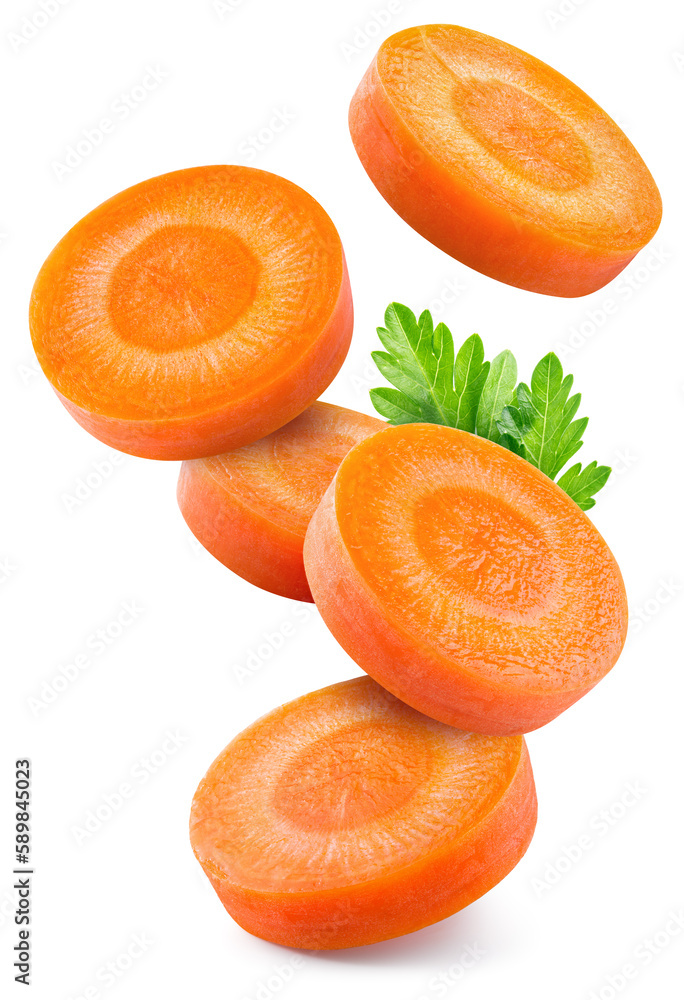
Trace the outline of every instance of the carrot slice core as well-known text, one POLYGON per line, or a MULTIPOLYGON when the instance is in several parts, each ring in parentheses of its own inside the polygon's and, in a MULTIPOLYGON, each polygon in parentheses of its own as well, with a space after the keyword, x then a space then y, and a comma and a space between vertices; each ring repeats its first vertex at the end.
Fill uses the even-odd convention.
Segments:
POLYGON ((402 809, 428 780, 433 770, 431 756, 423 736, 407 726, 379 722, 342 726, 339 730, 319 737, 293 757, 285 768, 276 785, 273 804, 276 813, 303 829, 331 830, 354 829, 402 809))
POLYGON ((226 230, 195 225, 165 227, 149 235, 117 263, 110 280, 109 295, 109 313, 120 337, 129 343, 155 351, 173 351, 196 346, 213 339, 232 326, 254 300, 260 268, 258 260, 239 236, 226 230))
POLYGON ((456 84, 454 90, 455 110, 464 126, 483 147, 506 166, 526 179, 554 190, 569 190, 587 182, 593 173, 587 145, 558 113, 541 101, 512 84, 497 80, 480 80, 472 78, 456 84))
POLYGON ((539 525, 522 511, 476 490, 447 488, 437 490, 417 502, 414 516, 417 547, 442 581, 473 606, 477 605, 482 612, 495 615, 503 612, 521 622, 534 620, 547 604, 556 569, 548 541, 539 525))

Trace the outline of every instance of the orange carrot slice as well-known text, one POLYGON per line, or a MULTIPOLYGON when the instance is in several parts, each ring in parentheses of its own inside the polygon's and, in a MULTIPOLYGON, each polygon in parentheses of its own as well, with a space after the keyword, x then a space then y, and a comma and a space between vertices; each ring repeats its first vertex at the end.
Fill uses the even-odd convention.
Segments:
POLYGON ((579 296, 594 291, 613 279, 653 236, 661 219, 661 197, 643 160, 614 121, 576 85, 540 60, 498 39, 456 25, 440 24, 409 28, 384 41, 351 102, 350 132, 362 164, 381 194, 406 222, 439 248, 474 269, 511 285, 552 295, 579 296))
POLYGON ((318 397, 338 371, 348 349, 352 328, 352 300, 344 255, 337 231, 321 206, 302 189, 275 174, 240 166, 209 166, 178 171, 147 180, 109 199, 74 226, 48 257, 37 278, 31 299, 30 322, 36 354, 47 376, 71 415, 97 438, 125 452, 150 458, 181 459, 210 455, 257 440, 292 419, 318 397))
POLYGON ((192 805, 190 833, 193 850, 227 911, 248 932, 282 945, 310 949, 336 949, 373 943, 411 932, 449 916, 487 892, 514 867, 530 843, 536 820, 536 795, 526 746, 523 737, 489 737, 460 731, 422 716, 366 677, 332 685, 284 705, 248 727, 217 757, 199 786, 192 805))
POLYGON ((360 443, 346 456, 310 523, 304 546, 305 569, 317 607, 334 636, 363 669, 402 700, 430 717, 466 729, 495 735, 528 732, 550 721, 594 686, 612 668, 624 644, 627 626, 626 598, 620 571, 604 540, 584 512, 542 472, 496 443, 450 428, 425 423, 388 428, 360 443))
POLYGON ((302 601, 313 601, 303 564, 303 544, 307 526, 341 460, 355 444, 386 426, 383 421, 345 408, 317 401, 291 422, 259 441, 215 457, 187 461, 182 464, 178 485, 178 502, 186 522, 201 544, 223 564, 251 583, 279 595, 302 601))

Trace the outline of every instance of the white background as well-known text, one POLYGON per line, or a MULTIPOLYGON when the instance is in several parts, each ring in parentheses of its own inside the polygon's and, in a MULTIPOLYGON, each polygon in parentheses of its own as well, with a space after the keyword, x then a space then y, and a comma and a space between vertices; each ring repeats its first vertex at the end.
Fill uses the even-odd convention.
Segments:
POLYGON ((234 10, 217 11, 207 0, 71 0, 26 42, 13 39, 40 10, 38 2, 5 0, 1 16, 3 135, 0 270, 4 358, 0 371, 3 447, 0 604, 3 656, 0 864, 0 964, 12 996, 27 995, 12 980, 11 782, 15 758, 30 756, 34 767, 34 998, 81 998, 88 986, 106 998, 317 998, 436 997, 586 1000, 590 997, 680 998, 684 936, 667 915, 684 907, 682 868, 682 594, 682 297, 684 21, 675 0, 396 2, 389 23, 369 40, 364 27, 387 0, 233 0, 234 10), (554 723, 528 737, 540 800, 539 826, 526 857, 505 881, 466 911, 408 938, 342 953, 296 953, 250 937, 226 915, 189 850, 186 824, 193 791, 212 759, 237 732, 261 714, 301 693, 360 673, 312 612, 306 622, 295 617, 293 603, 249 587, 195 546, 174 501, 178 466, 126 457, 114 467, 111 452, 73 423, 35 366, 25 317, 32 282, 46 254, 72 224, 108 196, 144 178, 188 165, 247 162, 293 179, 320 200, 339 228, 347 252, 356 306, 355 339, 347 362, 324 398, 369 412, 367 363, 386 304, 396 298, 418 310, 429 304, 460 341, 477 329, 490 357, 506 346, 516 351, 523 377, 550 348, 561 352, 591 418, 583 455, 615 466, 616 474, 591 514, 622 566, 632 607, 631 637, 618 666, 598 688, 554 723), (504 38, 552 64, 582 86, 621 124, 649 164, 664 196, 665 216, 660 232, 623 277, 585 299, 562 300, 516 290, 475 274, 429 245, 394 215, 369 182, 354 153, 346 127, 347 104, 380 39, 410 24, 453 21, 504 38), (166 75, 96 148, 67 174, 54 165, 124 96, 150 79, 147 66, 166 75), (135 791, 109 821, 79 844, 73 831, 124 781, 135 791), (91 662, 53 703, 36 713, 29 702, 84 650, 91 662), (288 621, 296 632, 241 685, 233 670, 288 621), (94 632, 114 621, 127 600, 145 609, 100 655, 88 647, 94 632), (241 144, 279 111, 294 119, 251 160, 241 144), (102 979, 107 961, 127 965, 126 953, 136 933, 151 943, 112 986, 102 979), (434 978, 456 966, 467 945, 483 955, 463 976, 439 987, 434 978), (154 751, 159 762, 168 730, 182 743, 145 782, 135 778, 154 751), (73 504, 79 483, 102 462, 108 475, 83 501, 73 504), (625 989, 615 989, 626 962, 637 970, 625 989))

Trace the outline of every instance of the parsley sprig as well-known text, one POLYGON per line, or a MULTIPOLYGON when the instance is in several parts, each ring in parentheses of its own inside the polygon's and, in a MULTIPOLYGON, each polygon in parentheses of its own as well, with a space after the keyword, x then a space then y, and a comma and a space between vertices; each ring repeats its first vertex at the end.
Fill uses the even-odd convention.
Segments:
POLYGON ((486 360, 480 335, 472 334, 456 353, 452 334, 443 322, 435 327, 429 310, 424 311, 418 319, 408 307, 393 302, 385 313, 385 326, 377 329, 384 350, 371 353, 380 372, 393 387, 371 388, 370 395, 376 410, 393 424, 428 422, 454 427, 489 439, 526 459, 558 484, 584 511, 595 505, 594 495, 605 485, 612 470, 594 461, 585 466, 575 463, 557 478, 582 445, 588 417, 576 418, 582 395, 570 395, 574 376, 564 374, 558 357, 550 352, 535 367, 529 384, 518 382, 517 363, 511 351, 504 350, 490 362, 486 360))

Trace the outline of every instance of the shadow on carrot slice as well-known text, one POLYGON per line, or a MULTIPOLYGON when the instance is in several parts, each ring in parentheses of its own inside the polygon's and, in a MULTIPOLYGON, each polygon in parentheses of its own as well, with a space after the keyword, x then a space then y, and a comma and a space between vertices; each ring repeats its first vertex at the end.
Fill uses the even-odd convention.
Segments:
POLYGON ((307 575, 317 607, 334 636, 363 669, 403 701, 435 719, 472 731, 501 735, 527 732, 542 726, 580 698, 608 672, 618 658, 627 633, 627 606, 620 570, 604 541, 585 513, 545 474, 499 445, 466 432, 431 424, 411 424, 385 429, 354 448, 343 461, 308 528, 304 550, 307 575))
POLYGON ((382 45, 352 100, 349 119, 352 138, 363 166, 382 195, 405 221, 439 248, 474 269, 520 288, 560 296, 578 296, 593 292, 615 277, 653 236, 661 220, 661 196, 643 160, 615 122, 577 86, 540 60, 498 39, 456 25, 438 24, 409 28, 390 37, 382 45))
POLYGON ((324 688, 284 705, 248 727, 217 757, 199 786, 193 802, 190 825, 192 849, 228 912, 248 932, 282 945, 308 949, 337 949, 373 943, 421 929, 456 912, 491 889, 516 865, 530 843, 536 820, 536 795, 526 746, 523 737, 490 737, 464 732, 433 721, 402 703, 365 676, 324 688))
POLYGON ((348 350, 352 329, 352 300, 344 255, 337 231, 321 206, 305 191, 277 175, 242 166, 209 166, 183 170, 149 179, 107 200, 73 227, 47 258, 34 285, 29 316, 33 341, 41 366, 70 414, 95 437, 125 452, 149 458, 180 459, 210 455, 257 440, 289 421, 314 401, 336 375, 348 350))
POLYGON ((302 601, 313 601, 304 568, 303 553, 304 538, 309 521, 343 458, 353 446, 386 426, 384 421, 341 407, 317 401, 291 422, 259 441, 218 456, 183 462, 179 478, 177 496, 182 514, 193 533, 206 549, 227 567, 251 583, 279 595, 302 601))

